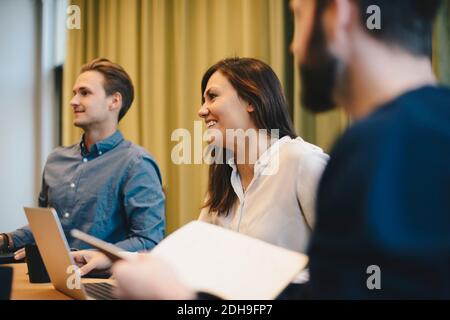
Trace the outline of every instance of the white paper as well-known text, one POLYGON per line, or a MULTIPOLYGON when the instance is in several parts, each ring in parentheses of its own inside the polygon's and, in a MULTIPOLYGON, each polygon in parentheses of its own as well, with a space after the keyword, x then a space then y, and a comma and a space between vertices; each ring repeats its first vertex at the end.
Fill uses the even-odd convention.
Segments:
POLYGON ((193 221, 174 232, 152 250, 152 254, 158 255, 171 265, 184 283, 197 291, 201 291, 213 294, 225 299, 274 299, 306 265, 308 260, 307 256, 294 251, 288 250, 230 230, 200 221, 193 221))

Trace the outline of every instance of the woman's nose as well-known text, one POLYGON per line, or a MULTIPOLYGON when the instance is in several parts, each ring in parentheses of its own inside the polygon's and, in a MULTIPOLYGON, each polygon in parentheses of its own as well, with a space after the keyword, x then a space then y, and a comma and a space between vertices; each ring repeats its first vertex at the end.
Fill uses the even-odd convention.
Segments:
POLYGON ((200 108, 198 111, 198 116, 201 117, 205 117, 209 114, 209 110, 206 106, 206 103, 204 103, 200 108))

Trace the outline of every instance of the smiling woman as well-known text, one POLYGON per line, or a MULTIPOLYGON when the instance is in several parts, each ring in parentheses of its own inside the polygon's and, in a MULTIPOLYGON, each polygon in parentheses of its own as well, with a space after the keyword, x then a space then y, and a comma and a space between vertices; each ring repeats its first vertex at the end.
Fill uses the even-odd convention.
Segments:
POLYGON ((293 129, 291 120, 287 111, 287 105, 280 81, 272 69, 262 61, 250 58, 232 58, 220 61, 208 69, 202 79, 203 104, 198 114, 203 118, 209 131, 216 130, 226 140, 210 139, 210 143, 215 145, 213 152, 218 152, 224 159, 210 166, 207 198, 199 219, 231 229, 289 249, 304 252, 314 223, 314 204, 317 185, 328 158, 321 149, 297 137, 293 129), (234 138, 230 140, 227 131, 242 131, 253 133, 237 144, 234 138), (249 153, 252 149, 257 151, 256 161, 252 162, 249 153), (245 153, 244 157, 239 158, 239 153, 245 153))

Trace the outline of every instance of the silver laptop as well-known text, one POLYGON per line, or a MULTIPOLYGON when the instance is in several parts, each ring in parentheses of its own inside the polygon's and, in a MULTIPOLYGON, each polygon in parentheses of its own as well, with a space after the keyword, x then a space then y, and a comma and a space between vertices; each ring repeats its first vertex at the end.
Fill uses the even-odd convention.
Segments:
POLYGON ((112 292, 113 286, 107 282, 95 283, 82 283, 75 272, 76 266, 72 257, 70 254, 70 250, 56 211, 52 208, 29 208, 25 207, 24 209, 32 232, 53 286, 59 291, 75 299, 86 300, 86 299, 105 300, 114 299, 112 292))

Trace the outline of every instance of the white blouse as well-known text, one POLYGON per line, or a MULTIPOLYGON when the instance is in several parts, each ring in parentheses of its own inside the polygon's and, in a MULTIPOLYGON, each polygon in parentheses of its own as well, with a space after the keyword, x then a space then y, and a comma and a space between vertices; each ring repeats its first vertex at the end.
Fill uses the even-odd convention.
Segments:
POLYGON ((274 143, 260 156, 254 167, 254 176, 245 193, 243 190, 238 171, 233 159, 227 163, 232 167, 231 184, 238 198, 227 216, 219 215, 215 212, 208 213, 208 208, 203 208, 199 216, 200 220, 230 229, 288 249, 305 253, 310 234, 300 210, 298 201, 300 200, 308 224, 313 228, 315 219, 315 202, 318 183, 329 158, 319 147, 306 142, 300 138, 293 139, 286 135, 274 143))

